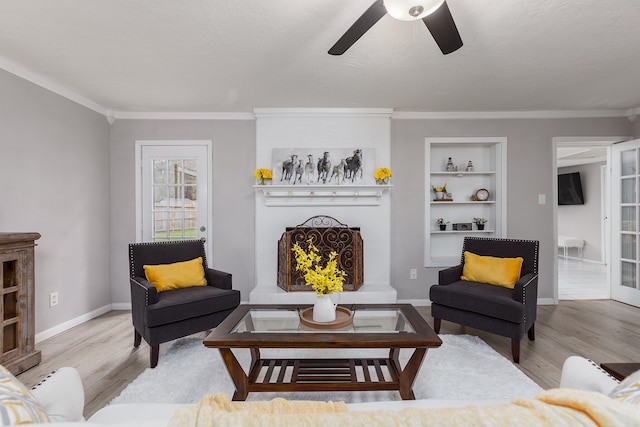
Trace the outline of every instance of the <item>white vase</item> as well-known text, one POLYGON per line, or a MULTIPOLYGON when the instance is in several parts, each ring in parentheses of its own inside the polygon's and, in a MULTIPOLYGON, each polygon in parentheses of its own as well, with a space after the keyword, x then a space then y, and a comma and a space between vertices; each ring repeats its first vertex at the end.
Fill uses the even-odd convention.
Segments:
POLYGON ((313 321, 325 323, 332 322, 336 320, 336 306, 331 299, 330 294, 324 294, 322 295, 318 295, 314 304, 313 313, 313 321))
POLYGON ((444 192, 436 192, 436 198, 437 200, 441 200, 444 199, 444 192))

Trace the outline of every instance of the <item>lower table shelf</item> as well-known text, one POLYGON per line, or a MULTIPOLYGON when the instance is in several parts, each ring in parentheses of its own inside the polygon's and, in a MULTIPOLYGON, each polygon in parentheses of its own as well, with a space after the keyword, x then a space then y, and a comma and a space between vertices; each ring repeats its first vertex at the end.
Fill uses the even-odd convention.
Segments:
POLYGON ((393 361, 387 358, 375 358, 373 359, 259 359, 253 366, 249 375, 249 391, 261 392, 268 391, 316 391, 357 390, 361 391, 374 390, 399 390, 399 375, 398 368, 393 361))

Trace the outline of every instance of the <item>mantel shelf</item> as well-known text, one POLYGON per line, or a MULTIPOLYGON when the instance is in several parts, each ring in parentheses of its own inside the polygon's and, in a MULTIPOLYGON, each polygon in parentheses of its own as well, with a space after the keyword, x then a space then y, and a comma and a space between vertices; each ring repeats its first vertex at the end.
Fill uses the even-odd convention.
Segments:
POLYGON ((476 229, 470 230, 439 230, 433 229, 429 231, 432 234, 465 234, 486 233, 495 233, 496 229, 488 229, 480 230, 476 229))
POLYGON ((339 205, 380 205, 380 199, 386 191, 390 191, 392 185, 323 185, 319 184, 315 185, 310 185, 303 184, 299 185, 253 185, 254 191, 263 193, 265 206, 306 206, 339 205))

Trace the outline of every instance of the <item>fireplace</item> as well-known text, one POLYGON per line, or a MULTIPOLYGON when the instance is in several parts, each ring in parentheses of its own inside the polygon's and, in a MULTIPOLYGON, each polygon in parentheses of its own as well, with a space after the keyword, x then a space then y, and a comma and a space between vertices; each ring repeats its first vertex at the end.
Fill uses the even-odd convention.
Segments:
POLYGON ((314 244, 319 250, 323 260, 327 260, 330 252, 335 251, 337 255, 338 267, 347 274, 343 285, 343 291, 356 291, 363 285, 363 242, 359 227, 350 227, 329 216, 313 216, 298 226, 292 227, 287 227, 278 242, 278 259, 277 286, 286 291, 314 291, 311 287, 306 285, 304 278, 301 273, 295 269, 296 265, 295 257, 291 249, 297 242, 304 247, 306 242, 311 238, 314 244))

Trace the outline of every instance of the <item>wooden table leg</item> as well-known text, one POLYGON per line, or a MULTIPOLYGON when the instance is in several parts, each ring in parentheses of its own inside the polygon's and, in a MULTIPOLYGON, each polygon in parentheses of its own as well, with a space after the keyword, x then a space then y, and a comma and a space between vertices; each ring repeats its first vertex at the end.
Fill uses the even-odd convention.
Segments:
POLYGON ((399 372, 399 392, 403 400, 415 400, 415 395, 412 389, 416 376, 422 364, 427 349, 423 347, 421 348, 416 348, 411 357, 403 369, 400 369, 398 359, 399 349, 391 349, 398 351, 393 354, 394 358, 392 359, 393 363, 398 364, 399 372))
POLYGON ((236 390, 232 399, 234 401, 245 401, 248 395, 249 381, 247 376, 242 367, 235 356, 229 348, 219 348, 220 353, 226 365, 228 371, 235 386, 236 390))

